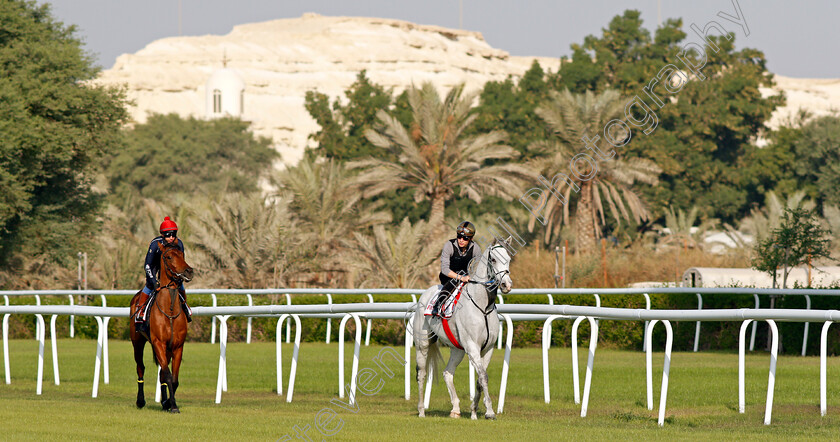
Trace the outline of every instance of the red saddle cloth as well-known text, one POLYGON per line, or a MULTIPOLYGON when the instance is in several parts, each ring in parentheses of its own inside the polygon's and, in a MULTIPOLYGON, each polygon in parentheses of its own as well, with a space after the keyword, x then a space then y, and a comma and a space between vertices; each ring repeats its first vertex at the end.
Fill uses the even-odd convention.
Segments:
POLYGON ((463 350, 463 348, 456 338, 449 325, 449 319, 454 311, 463 289, 466 283, 461 283, 456 290, 456 295, 453 297, 449 297, 453 300, 450 303, 451 308, 449 311, 449 316, 446 316, 446 308, 441 308, 441 320, 443 328, 448 340, 457 348, 463 350))

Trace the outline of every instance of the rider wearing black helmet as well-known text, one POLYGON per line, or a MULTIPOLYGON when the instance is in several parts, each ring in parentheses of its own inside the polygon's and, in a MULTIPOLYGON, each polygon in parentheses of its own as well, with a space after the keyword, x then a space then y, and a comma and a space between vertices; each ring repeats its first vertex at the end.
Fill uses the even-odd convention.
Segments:
POLYGON ((470 278, 468 274, 469 263, 473 258, 481 256, 481 247, 472 241, 476 231, 475 227, 470 221, 463 221, 456 229, 456 238, 447 241, 444 245, 441 255, 441 270, 439 277, 442 287, 439 297, 435 302, 433 315, 437 314, 442 303, 460 282, 468 282, 470 278))

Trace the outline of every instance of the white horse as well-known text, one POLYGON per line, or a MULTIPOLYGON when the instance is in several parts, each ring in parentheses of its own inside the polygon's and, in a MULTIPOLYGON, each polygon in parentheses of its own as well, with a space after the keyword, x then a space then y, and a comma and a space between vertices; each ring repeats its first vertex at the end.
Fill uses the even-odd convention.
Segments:
MULTIPOLYGON (((471 419, 477 419, 477 409, 480 396, 484 391, 485 419, 495 419, 492 403, 489 395, 487 369, 499 331, 499 320, 495 304, 496 292, 500 287, 503 293, 509 293, 513 284, 509 274, 510 255, 500 241, 495 241, 471 265, 470 281, 466 285, 454 313, 447 321, 435 316, 424 316, 424 310, 440 289, 441 285, 433 286, 422 294, 414 315, 413 336, 416 348, 417 378, 419 395, 418 410, 420 418, 425 416, 424 390, 427 373, 439 374, 443 359, 438 345, 451 347, 450 357, 443 374, 452 405, 450 417, 460 418, 460 407, 453 380, 455 370, 466 353, 477 373, 475 394, 471 406, 471 419)), ((512 238, 508 238, 504 244, 509 245, 512 238)))

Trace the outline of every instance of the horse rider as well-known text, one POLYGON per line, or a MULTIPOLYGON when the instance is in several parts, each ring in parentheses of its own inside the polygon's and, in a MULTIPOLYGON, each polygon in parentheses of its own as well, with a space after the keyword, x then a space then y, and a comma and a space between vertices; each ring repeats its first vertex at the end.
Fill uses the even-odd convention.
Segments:
POLYGON ((438 314, 444 301, 454 290, 460 282, 467 282, 471 279, 468 273, 470 260, 481 257, 481 247, 472 241, 476 231, 475 227, 470 221, 463 221, 456 229, 456 238, 446 241, 443 247, 441 255, 441 270, 439 277, 442 287, 433 309, 433 316, 438 314))
MULTIPOLYGON (((140 307, 135 317, 135 326, 138 331, 143 331, 148 332, 148 312, 150 305, 151 294, 159 290, 160 286, 158 276, 160 273, 161 250, 158 242, 163 241, 167 244, 176 244, 179 250, 184 251, 184 247, 183 243, 177 236, 178 227, 176 223, 167 216, 160 225, 159 229, 160 235, 151 241, 145 260, 145 268, 146 283, 142 291, 142 295, 139 303, 140 307)), ((178 289, 183 311, 184 311, 188 322, 191 322, 191 311, 186 301, 186 295, 182 281, 178 289)))

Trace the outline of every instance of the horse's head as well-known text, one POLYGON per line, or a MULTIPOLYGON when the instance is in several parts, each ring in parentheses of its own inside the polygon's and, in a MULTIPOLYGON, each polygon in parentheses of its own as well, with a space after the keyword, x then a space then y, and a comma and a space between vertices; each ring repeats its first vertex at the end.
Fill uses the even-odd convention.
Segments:
POLYGON ((167 244, 160 241, 159 245, 161 250, 161 268, 168 278, 179 282, 189 282, 193 277, 193 269, 185 260, 184 253, 177 247, 176 243, 167 244))
POLYGON ((488 248, 486 257, 488 265, 488 278, 494 280, 503 293, 509 293, 513 284, 510 275, 510 265, 511 257, 504 245, 510 245, 511 237, 502 242, 496 241, 488 248))

